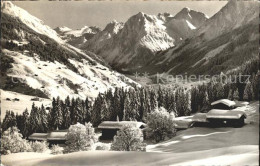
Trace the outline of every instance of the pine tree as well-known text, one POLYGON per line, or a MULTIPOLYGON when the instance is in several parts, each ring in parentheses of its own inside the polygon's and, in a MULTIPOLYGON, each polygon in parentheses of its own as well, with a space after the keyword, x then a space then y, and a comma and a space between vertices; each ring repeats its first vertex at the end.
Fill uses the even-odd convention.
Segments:
POLYGON ((244 96, 243 99, 248 101, 252 101, 253 97, 253 95, 252 84, 250 83, 248 83, 245 88, 244 96))
POLYGON ((23 136, 24 137, 28 137, 29 135, 28 136, 29 125, 28 127, 29 123, 29 113, 27 108, 26 108, 22 115, 22 119, 21 126, 19 128, 20 131, 23 136))
POLYGON ((158 102, 158 107, 164 107, 164 92, 161 86, 159 86, 158 95, 158 100, 157 98, 158 102))
POLYGON ((124 112, 123 121, 130 121, 131 119, 131 114, 130 99, 129 95, 128 93, 125 99, 124 106, 124 112))
POLYGON ((101 111, 101 121, 110 121, 111 120, 111 116, 110 111, 108 107, 108 104, 106 98, 102 97, 101 99, 101 103, 100 107, 101 111))
POLYGON ((209 103, 208 93, 206 92, 203 99, 203 105, 201 111, 201 112, 205 112, 209 111, 210 107, 210 101, 209 103))
POLYGON ((112 120, 114 119, 114 116, 119 118, 119 120, 122 120, 122 117, 120 116, 123 111, 121 110, 121 106, 120 99, 121 101, 120 97, 120 93, 118 88, 116 88, 114 92, 114 95, 111 106, 111 112, 113 113, 112 120))
POLYGON ((63 110, 63 125, 62 125, 64 129, 68 129, 70 127, 71 123, 71 114, 70 110, 68 106, 66 106, 63 110))
POLYGON ((4 131, 11 127, 13 127, 17 126, 16 118, 14 112, 12 111, 6 111, 6 114, 2 124, 2 131, 4 131))
POLYGON ((52 101, 52 106, 49 112, 48 117, 48 126, 49 130, 53 130, 56 129, 54 125, 55 121, 55 118, 54 118, 57 111, 57 103, 55 98, 53 98, 52 101))
POLYGON ((150 108, 148 109, 151 109, 147 112, 150 113, 151 111, 152 110, 156 110, 154 109, 158 108, 158 103, 156 93, 152 90, 151 89, 150 96, 150 108))
POLYGON ((40 131, 43 132, 47 132, 48 130, 48 115, 43 105, 41 105, 41 107, 39 111, 40 125, 39 123, 40 127, 40 131))
POLYGON ((38 132, 40 129, 39 125, 40 121, 39 116, 40 118, 39 111, 38 107, 35 106, 35 103, 33 103, 32 106, 29 119, 29 135, 35 132, 38 132))
POLYGON ((91 108, 91 104, 88 98, 86 98, 85 101, 85 109, 86 113, 85 111, 85 117, 84 121, 86 122, 90 122, 91 118, 91 111, 90 113, 91 108))
POLYGON ((95 100, 91 114, 92 115, 91 118, 91 122, 95 128, 96 127, 101 123, 101 111, 102 107, 101 109, 102 97, 100 93, 95 100))
POLYGON ((60 99, 58 98, 60 97, 57 97, 56 104, 55 103, 56 108, 53 110, 56 111, 52 114, 54 114, 54 126, 53 126, 56 130, 56 128, 60 129, 62 126, 63 122, 62 107, 62 103, 60 99))

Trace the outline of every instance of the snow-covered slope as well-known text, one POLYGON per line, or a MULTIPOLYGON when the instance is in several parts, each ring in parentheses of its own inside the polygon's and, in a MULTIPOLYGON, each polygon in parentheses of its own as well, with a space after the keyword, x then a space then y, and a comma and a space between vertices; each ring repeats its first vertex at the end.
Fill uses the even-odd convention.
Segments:
POLYGON ((7 1, 3 2, 1 0, 1 12, 4 13, 5 13, 13 17, 20 19, 22 22, 35 31, 41 34, 47 35, 49 37, 59 42, 63 42, 60 38, 55 31, 48 26, 44 25, 43 21, 35 17, 30 14, 25 10, 17 6, 12 3, 7 1))
MULTIPOLYGON (((4 7, 8 12, 2 13, 2 18, 1 23, 3 35, 2 38, 2 56, 10 60, 5 63, 10 63, 4 77, 6 79, 14 77, 17 78, 31 88, 40 90, 50 98, 59 96, 63 99, 67 96, 84 98, 87 97, 93 98, 97 96, 99 92, 104 92, 110 88, 121 87, 129 88, 132 85, 137 85, 134 81, 102 65, 83 51, 68 44, 62 41, 58 42, 49 37, 47 33, 41 34, 41 26, 45 29, 51 29, 47 26, 39 23, 37 31, 33 28, 31 28, 31 24, 36 18, 27 13, 26 17, 27 22, 24 22, 25 19, 23 15, 15 16, 11 15, 17 11, 11 11, 21 8, 16 7, 10 2, 3 2, 4 7), (10 30, 10 26, 15 28, 10 30), (33 21, 29 19, 33 17, 33 21)), ((13 83, 14 90, 18 84, 13 83)), ((62 29, 66 31, 70 29, 66 28, 62 29)), ((53 31, 55 35, 57 33, 53 31)))
POLYGON ((212 39, 222 34, 242 26, 247 24, 259 16, 259 4, 255 1, 244 1, 230 0, 227 4, 227 5, 223 7, 220 11, 213 16, 201 27, 197 34, 197 36, 202 35, 206 39, 212 39))
POLYGON ((8 91, 0 90, 1 94, 1 122, 4 118, 6 113, 5 111, 7 110, 11 110, 16 114, 22 114, 23 112, 26 108, 30 111, 33 103, 37 106, 40 107, 42 104, 45 108, 50 107, 51 107, 51 102, 53 102, 49 99, 41 98, 39 98, 39 101, 37 101, 31 100, 35 98, 35 96, 24 95, 24 94, 8 91), (19 101, 14 101, 15 98, 19 99, 19 101), (9 99, 11 100, 8 100, 9 99))
POLYGON ((80 46, 88 40, 92 38, 95 34, 99 32, 100 30, 99 28, 95 27, 84 26, 83 28, 75 30, 73 30, 67 27, 63 26, 64 27, 58 27, 54 29, 60 36, 63 40, 72 45, 79 48, 80 46))
POLYGON ((91 39, 84 44, 81 48, 90 50, 101 56, 111 65, 116 68, 120 70, 124 70, 135 69, 141 67, 154 57, 155 53, 159 51, 165 50, 171 47, 178 45, 182 40, 191 35, 195 28, 204 23, 207 18, 204 14, 190 10, 185 12, 183 10, 174 17, 168 13, 158 14, 157 16, 149 15, 141 12, 129 18, 125 24, 121 23, 113 22, 107 25, 107 27, 102 31, 98 33, 91 39))
MULTIPOLYGON (((67 66, 60 63, 56 61, 52 62, 41 61, 37 55, 34 57, 29 57, 25 54, 22 54, 18 52, 6 50, 3 50, 3 54, 10 57, 14 59, 13 67, 8 71, 8 76, 18 78, 27 84, 34 89, 39 89, 50 97, 55 97, 59 96, 64 99, 68 96, 79 97, 84 99, 87 96, 93 98, 97 96, 99 92, 105 92, 109 88, 113 88, 117 86, 122 87, 126 87, 129 86, 120 79, 120 74, 109 70, 109 69, 99 64, 94 66, 84 59, 81 62, 71 59, 68 60, 79 70, 79 74, 67 68, 67 66)), ((127 80, 131 82, 130 78, 127 80)), ((122 78, 126 78, 123 75, 122 78)))

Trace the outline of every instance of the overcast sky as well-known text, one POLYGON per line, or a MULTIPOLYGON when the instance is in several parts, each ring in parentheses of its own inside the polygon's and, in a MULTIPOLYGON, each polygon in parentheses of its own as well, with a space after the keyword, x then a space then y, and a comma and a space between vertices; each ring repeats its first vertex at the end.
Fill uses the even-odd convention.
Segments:
POLYGON ((147 14, 157 15, 158 13, 162 13, 166 12, 170 13, 174 15, 178 12, 184 7, 188 7, 195 10, 200 11, 206 14, 210 17, 222 8, 228 1, 156 1, 126 1, 122 2, 108 1, 68 1, 64 2, 58 1, 17 1, 13 3, 22 8, 26 10, 33 15, 44 21, 44 23, 54 28, 58 26, 66 26, 70 28, 75 29, 80 28, 86 25, 91 26, 97 26, 103 28, 110 22, 113 20, 124 22, 130 17, 135 14, 141 11, 147 14))

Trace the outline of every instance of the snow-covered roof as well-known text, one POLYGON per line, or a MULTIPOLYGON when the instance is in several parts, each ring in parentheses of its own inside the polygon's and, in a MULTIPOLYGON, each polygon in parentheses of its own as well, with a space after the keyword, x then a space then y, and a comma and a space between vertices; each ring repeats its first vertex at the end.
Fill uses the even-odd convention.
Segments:
POLYGON ((235 102, 227 99, 222 99, 218 100, 214 102, 211 103, 211 105, 215 105, 221 103, 226 105, 230 107, 233 106, 237 105, 236 104, 235 102))
POLYGON ((33 140, 46 141, 47 139, 47 135, 49 134, 45 133, 35 133, 31 134, 28 138, 29 140, 33 140))
POLYGON ((243 116, 247 117, 244 111, 242 110, 237 109, 231 110, 223 110, 217 109, 213 109, 209 111, 206 115, 207 118, 222 119, 238 119, 242 116, 243 116))
POLYGON ((47 140, 66 140, 66 138, 67 130, 62 130, 58 131, 53 131, 49 133, 48 132, 47 140))
POLYGON ((119 121, 121 122, 113 121, 105 121, 101 123, 98 127, 100 129, 121 129, 123 126, 128 125, 129 125, 139 128, 142 126, 145 126, 146 124, 142 122, 130 121, 119 121))

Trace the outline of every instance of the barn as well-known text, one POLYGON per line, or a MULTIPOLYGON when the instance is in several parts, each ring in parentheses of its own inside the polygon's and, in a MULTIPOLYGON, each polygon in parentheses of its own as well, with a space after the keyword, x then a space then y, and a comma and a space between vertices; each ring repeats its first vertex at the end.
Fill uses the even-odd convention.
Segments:
POLYGON ((123 126, 128 125, 129 125, 142 129, 146 127, 146 124, 142 122, 130 121, 105 121, 101 123, 98 127, 102 132, 102 136, 99 138, 103 140, 108 140, 113 139, 113 138, 117 133, 117 131, 121 129, 123 126))

